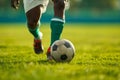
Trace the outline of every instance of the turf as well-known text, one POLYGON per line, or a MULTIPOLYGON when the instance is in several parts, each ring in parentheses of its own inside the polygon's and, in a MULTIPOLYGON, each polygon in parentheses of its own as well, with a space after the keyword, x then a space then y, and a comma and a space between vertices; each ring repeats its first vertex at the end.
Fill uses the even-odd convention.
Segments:
POLYGON ((33 38, 31 34, 30 35, 25 25, 26 24, 9 24, 5 23, 7 24, 0 24, 0 80, 120 80, 120 24, 66 24, 63 33, 61 37, 69 40, 72 41, 75 47, 76 51, 75 57, 73 59, 70 63, 57 63, 53 61, 51 62, 47 62, 45 53, 48 47, 49 47, 50 39, 50 29, 48 24, 43 24, 40 28, 44 35, 43 40, 44 50, 45 48, 44 54, 38 55, 34 53, 33 48, 33 38))

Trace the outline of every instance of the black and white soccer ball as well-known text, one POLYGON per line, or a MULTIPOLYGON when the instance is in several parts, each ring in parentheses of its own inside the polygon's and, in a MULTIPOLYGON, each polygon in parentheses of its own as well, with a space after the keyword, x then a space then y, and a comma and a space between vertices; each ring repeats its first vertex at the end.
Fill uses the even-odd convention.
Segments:
POLYGON ((51 55, 53 59, 57 62, 70 62, 73 58, 75 54, 75 50, 74 46, 71 41, 70 41, 66 39, 60 39, 62 40, 58 40, 53 43, 51 47, 51 55))

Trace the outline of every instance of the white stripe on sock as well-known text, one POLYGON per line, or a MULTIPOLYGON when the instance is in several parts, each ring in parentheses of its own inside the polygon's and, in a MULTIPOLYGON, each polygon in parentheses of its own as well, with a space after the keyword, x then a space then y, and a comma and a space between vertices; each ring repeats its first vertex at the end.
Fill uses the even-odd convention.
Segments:
POLYGON ((51 21, 57 21, 65 23, 65 20, 64 19, 56 18, 52 18, 51 21))

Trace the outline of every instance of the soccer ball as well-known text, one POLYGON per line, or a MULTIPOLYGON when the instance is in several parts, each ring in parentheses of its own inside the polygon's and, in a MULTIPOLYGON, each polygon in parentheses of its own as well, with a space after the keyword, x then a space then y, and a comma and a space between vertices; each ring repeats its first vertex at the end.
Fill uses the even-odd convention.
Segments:
POLYGON ((58 40, 53 43, 51 47, 51 55, 53 59, 57 62, 70 62, 73 58, 75 54, 75 50, 74 46, 71 41, 64 39, 60 39, 62 40, 58 40))

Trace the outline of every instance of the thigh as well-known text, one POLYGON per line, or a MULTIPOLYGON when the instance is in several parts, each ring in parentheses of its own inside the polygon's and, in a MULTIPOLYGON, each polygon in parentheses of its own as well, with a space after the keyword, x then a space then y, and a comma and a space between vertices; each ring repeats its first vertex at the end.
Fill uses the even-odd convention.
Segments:
POLYGON ((26 14, 28 26, 32 27, 30 28, 35 28, 38 23, 39 20, 43 12, 44 11, 45 11, 49 0, 23 0, 24 5, 24 9, 26 14))
POLYGON ((33 8, 27 12, 26 11, 27 22, 29 27, 34 28, 36 27, 40 18, 41 14, 41 8, 40 10, 41 5, 39 5, 33 8))

